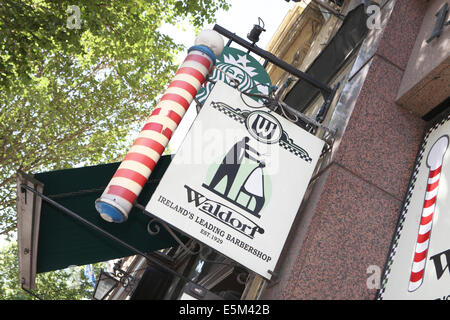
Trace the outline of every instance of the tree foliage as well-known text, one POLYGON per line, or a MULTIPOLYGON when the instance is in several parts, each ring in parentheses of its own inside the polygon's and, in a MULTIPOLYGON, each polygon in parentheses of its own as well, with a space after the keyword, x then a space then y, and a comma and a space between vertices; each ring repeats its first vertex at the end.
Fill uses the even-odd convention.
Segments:
POLYGON ((152 0, 79 1, 23 0, 5 0, 0 3, 0 235, 14 230, 16 222, 15 211, 15 175, 18 169, 30 173, 120 160, 130 143, 129 133, 138 129, 154 104, 155 100, 172 77, 177 66, 173 59, 183 47, 158 30, 163 23, 177 24, 187 19, 197 28, 212 20, 217 9, 227 9, 226 0, 152 0), (73 10, 73 6, 79 9, 79 15, 73 10))
MULTIPOLYGON (((35 293, 40 299, 49 300, 74 300, 91 299, 93 293, 93 289, 92 285, 84 274, 84 267, 73 267, 71 268, 38 274, 36 278, 36 284, 37 290, 35 293)), ((0 250, 0 300, 32 300, 37 298, 21 289, 20 284, 17 278, 18 274, 17 243, 13 242, 0 250)), ((104 267, 102 263, 94 264, 94 270, 95 274, 99 274, 101 268, 104 267)))

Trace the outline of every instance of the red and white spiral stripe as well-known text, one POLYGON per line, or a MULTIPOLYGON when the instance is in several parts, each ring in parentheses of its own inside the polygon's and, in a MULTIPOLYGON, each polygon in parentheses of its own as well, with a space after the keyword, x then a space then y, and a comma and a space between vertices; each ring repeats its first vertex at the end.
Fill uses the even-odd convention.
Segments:
POLYGON ((430 239, 431 232, 438 193, 440 179, 443 159, 448 146, 448 136, 441 136, 431 148, 427 158, 427 166, 429 167, 429 171, 427 185, 418 234, 411 271, 409 286, 408 290, 412 292, 416 290, 422 285, 430 239))
POLYGON ((205 81, 206 77, 215 64, 208 55, 200 51, 193 49, 181 65, 174 78, 153 111, 108 185, 100 198, 104 201, 113 202, 120 207, 122 212, 128 214, 144 186, 165 148, 174 131, 177 127, 186 111, 196 95, 198 90, 205 81))

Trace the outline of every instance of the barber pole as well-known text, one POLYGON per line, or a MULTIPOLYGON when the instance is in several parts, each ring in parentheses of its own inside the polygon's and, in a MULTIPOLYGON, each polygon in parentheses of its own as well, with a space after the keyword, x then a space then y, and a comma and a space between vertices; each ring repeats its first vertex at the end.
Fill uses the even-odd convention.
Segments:
POLYGON ((408 292, 412 292, 416 290, 422 285, 430 239, 431 231, 438 193, 438 190, 443 159, 449 144, 448 136, 444 135, 438 139, 432 147, 427 158, 427 166, 429 170, 427 185, 420 223, 417 242, 415 248, 414 257, 412 265, 408 292))
POLYGON ((212 30, 203 30, 195 40, 195 45, 188 50, 188 55, 181 65, 174 78, 151 114, 143 128, 100 198, 96 200, 95 207, 105 221, 120 223, 126 221, 129 213, 174 132, 207 76, 213 69, 216 59, 222 52, 224 45, 222 37, 216 32, 212 30))

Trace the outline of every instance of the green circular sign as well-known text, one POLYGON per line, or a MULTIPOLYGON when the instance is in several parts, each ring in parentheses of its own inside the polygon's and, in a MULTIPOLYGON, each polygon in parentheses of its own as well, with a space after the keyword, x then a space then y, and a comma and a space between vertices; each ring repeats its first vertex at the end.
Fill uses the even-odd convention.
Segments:
MULTIPOLYGON (((237 88, 241 91, 250 93, 261 94, 268 94, 268 88, 271 84, 270 78, 263 66, 253 57, 249 54, 238 49, 229 47, 225 47, 222 53, 217 59, 216 65, 210 78, 211 80, 216 81, 220 80, 234 87, 236 79, 239 84, 237 88)), ((208 82, 200 88, 196 97, 199 102, 203 104, 215 84, 208 82)))

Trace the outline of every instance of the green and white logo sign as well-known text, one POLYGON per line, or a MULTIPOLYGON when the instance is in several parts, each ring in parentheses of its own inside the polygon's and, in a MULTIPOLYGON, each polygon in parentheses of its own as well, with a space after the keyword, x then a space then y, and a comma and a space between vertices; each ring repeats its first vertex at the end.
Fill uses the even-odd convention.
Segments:
MULTIPOLYGON (((237 49, 229 47, 225 47, 221 55, 217 59, 216 65, 210 78, 215 82, 219 80, 224 82, 234 87, 234 80, 239 81, 238 89, 245 92, 259 94, 268 94, 268 86, 271 85, 271 81, 266 71, 256 59, 247 53, 237 49)), ((215 84, 206 81, 206 85, 199 90, 196 98, 203 104, 215 84)))

